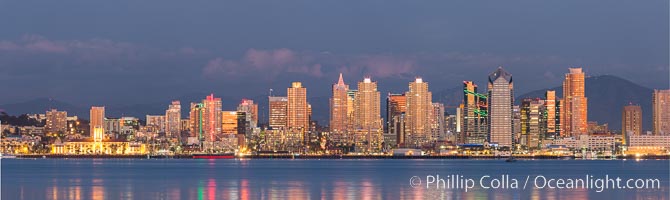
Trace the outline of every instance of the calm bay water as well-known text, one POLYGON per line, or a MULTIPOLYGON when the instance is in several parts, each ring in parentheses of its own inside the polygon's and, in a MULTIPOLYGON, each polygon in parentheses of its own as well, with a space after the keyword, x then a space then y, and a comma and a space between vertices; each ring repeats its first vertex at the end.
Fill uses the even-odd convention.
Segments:
POLYGON ((660 199, 670 199, 669 176, 670 165, 668 160, 524 160, 509 164, 501 160, 302 160, 264 159, 243 160, 136 159, 1 159, 1 199, 277 199, 433 199, 437 198, 452 199, 660 199), (499 178, 505 173, 511 178, 517 178, 522 186, 527 176, 543 175, 548 178, 583 178, 587 175, 629 178, 660 178, 661 189, 607 189, 600 193, 593 189, 539 189, 529 186, 525 189, 485 189, 479 187, 480 176, 488 175, 499 178), (439 175, 443 178, 454 173, 478 180, 476 188, 466 191, 459 189, 426 189, 426 175, 439 175), (410 180, 414 175, 423 180, 419 187, 411 187, 410 180))

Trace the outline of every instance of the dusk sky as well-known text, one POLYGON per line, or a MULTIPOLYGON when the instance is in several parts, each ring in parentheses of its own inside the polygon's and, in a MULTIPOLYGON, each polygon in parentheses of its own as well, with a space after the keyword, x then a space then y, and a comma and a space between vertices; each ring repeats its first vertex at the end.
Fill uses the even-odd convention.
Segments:
POLYGON ((382 93, 406 91, 408 82, 421 75, 433 91, 456 87, 464 80, 473 80, 481 86, 485 85, 487 76, 500 65, 513 74, 516 94, 560 85, 568 67, 583 67, 588 75, 615 75, 649 88, 667 88, 669 81, 669 4, 667 0, 623 1, 602 0, 598 1, 430 1, 383 1, 379 0, 345 1, 137 1, 124 0, 104 1, 21 1, 0 0, 0 104, 17 102, 46 97, 81 105, 100 104, 111 105, 169 101, 173 98, 194 93, 214 93, 218 96, 241 98, 264 95, 272 87, 282 96, 292 81, 303 81, 308 90, 308 96, 329 96, 331 83, 336 82, 339 73, 343 73, 346 82, 352 86, 366 74, 377 80, 382 93))

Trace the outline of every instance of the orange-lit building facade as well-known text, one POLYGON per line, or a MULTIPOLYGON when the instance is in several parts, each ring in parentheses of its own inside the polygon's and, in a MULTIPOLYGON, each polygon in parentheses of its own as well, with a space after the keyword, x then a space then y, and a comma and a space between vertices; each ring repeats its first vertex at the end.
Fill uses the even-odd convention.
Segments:
POLYGON ((377 88, 377 82, 373 82, 370 77, 366 77, 362 81, 358 83, 358 89, 355 94, 354 121, 354 139, 358 146, 366 146, 367 150, 365 151, 379 151, 381 148, 381 144, 383 140, 383 135, 382 119, 380 113, 380 94, 377 88))
POLYGON ((269 98, 269 124, 270 128, 277 130, 278 129, 285 129, 287 126, 287 120, 288 112, 287 114, 288 102, 288 98, 286 97, 276 97, 272 96, 270 97, 269 98))
POLYGON ((405 93, 407 106, 406 119, 405 117, 406 128, 405 135, 406 133, 405 146, 418 147, 428 144, 432 141, 430 130, 431 121, 429 117, 432 117, 432 94, 428 88, 428 83, 424 82, 422 78, 416 78, 415 81, 409 83, 409 91, 405 93))
POLYGON ((309 116, 308 105, 306 97, 307 92, 305 87, 304 89, 301 82, 293 82, 291 87, 287 89, 287 96, 288 100, 287 111, 287 127, 289 130, 300 131, 306 131, 309 127, 309 116))
POLYGON ((638 136, 642 134, 642 108, 638 105, 628 105, 623 107, 622 116, 622 138, 624 138, 624 145, 626 136, 631 135, 638 136))
POLYGON ((565 75, 565 79, 563 83, 563 96, 561 108, 561 116, 562 136, 575 136, 588 134, 587 117, 587 99, 585 95, 585 74, 582 70, 582 68, 569 68, 569 73, 565 75))
POLYGON ((95 107, 91 107, 90 112, 90 119, 89 117, 90 123, 89 121, 90 129, 90 136, 93 136, 93 133, 96 128, 102 128, 102 132, 104 133, 105 132, 104 128, 105 116, 105 107, 97 107, 93 106, 95 107))
POLYGON ((653 121, 653 133, 656 135, 670 135, 670 89, 668 90, 654 90, 652 98, 653 116, 652 115, 653 121))
POLYGON ((349 111, 348 106, 348 97, 347 93, 349 89, 349 85, 345 84, 341 73, 336 84, 333 84, 332 89, 332 96, 330 99, 330 120, 329 127, 330 125, 331 138, 336 142, 341 142, 348 131, 348 115, 349 111))

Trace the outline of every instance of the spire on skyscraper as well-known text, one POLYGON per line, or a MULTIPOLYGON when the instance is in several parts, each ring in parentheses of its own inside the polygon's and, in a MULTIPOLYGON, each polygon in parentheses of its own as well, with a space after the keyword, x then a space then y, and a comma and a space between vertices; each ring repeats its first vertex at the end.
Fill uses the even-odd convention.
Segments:
POLYGON ((343 77, 342 73, 339 74, 339 78, 337 84, 338 85, 344 85, 343 77))

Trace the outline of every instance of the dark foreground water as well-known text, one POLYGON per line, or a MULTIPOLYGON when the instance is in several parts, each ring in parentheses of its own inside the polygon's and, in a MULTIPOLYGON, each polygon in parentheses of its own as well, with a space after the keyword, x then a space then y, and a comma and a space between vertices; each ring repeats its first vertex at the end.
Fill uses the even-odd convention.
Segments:
POLYGON ((507 163, 502 160, 283 160, 247 160, 135 159, 1 159, 1 199, 294 199, 588 199, 669 199, 669 160, 600 160, 523 160, 513 163, 507 163), (631 189, 604 189, 601 193, 596 189, 575 188, 565 189, 536 188, 533 182, 539 174, 548 179, 585 178, 588 174, 595 177, 646 178, 659 179, 661 188, 631 189), (476 181, 475 187, 466 191, 451 183, 448 176, 462 176, 476 181), (438 188, 433 184, 426 188, 429 177, 438 175, 446 182, 438 188), (500 182, 498 189, 487 189, 479 186, 491 187, 496 184, 494 177, 500 182), (512 178, 518 180, 518 189, 514 189, 512 178), (486 175, 492 176, 481 181, 481 177, 486 175), (528 176, 526 188, 522 188, 528 176), (510 179, 502 178, 506 173, 510 179))

